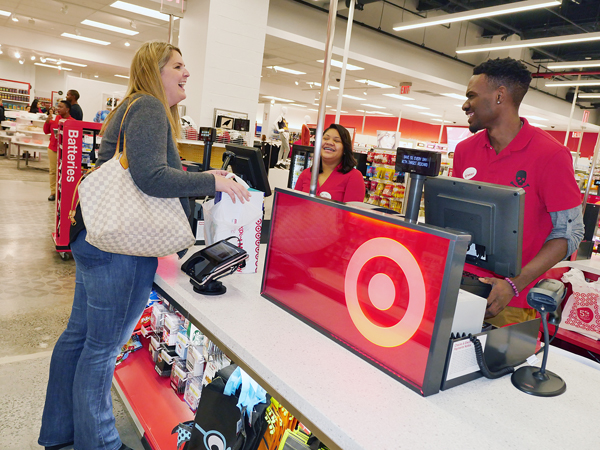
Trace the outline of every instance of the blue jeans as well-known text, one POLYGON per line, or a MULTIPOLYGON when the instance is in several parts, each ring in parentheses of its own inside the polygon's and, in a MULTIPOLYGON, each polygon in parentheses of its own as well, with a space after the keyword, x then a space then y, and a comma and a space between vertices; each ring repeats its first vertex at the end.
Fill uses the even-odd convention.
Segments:
POLYGON ((121 444, 112 409, 111 386, 117 356, 121 348, 128 340, 144 309, 149 297, 158 262, 157 258, 139 257, 108 253, 100 250, 85 241, 86 233, 84 230, 70 246, 76 263, 76 287, 71 315, 66 329, 60 337, 53 351, 50 366, 50 373, 38 444, 45 446, 52 446, 74 441, 74 448, 78 450, 118 450, 121 444))

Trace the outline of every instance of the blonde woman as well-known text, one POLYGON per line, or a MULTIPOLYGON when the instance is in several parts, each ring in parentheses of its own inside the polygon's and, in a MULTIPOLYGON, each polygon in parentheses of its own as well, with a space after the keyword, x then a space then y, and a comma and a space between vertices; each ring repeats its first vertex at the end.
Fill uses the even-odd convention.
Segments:
MULTIPOLYGON (((85 241, 86 230, 82 227, 71 232, 71 249, 77 266, 74 302, 68 325, 54 348, 40 435, 38 442, 47 449, 57 450, 72 445, 79 450, 125 450, 130 448, 121 442, 112 411, 111 386, 117 353, 129 338, 147 303, 157 265, 157 258, 130 256, 103 252, 85 241)), ((248 191, 230 179, 223 178, 226 172, 189 173, 182 170, 176 143, 180 128, 177 104, 186 98, 185 87, 189 75, 179 49, 162 41, 142 44, 131 64, 129 85, 123 102, 107 118, 102 127, 103 138, 97 164, 107 162, 114 154, 122 118, 130 102, 136 100, 125 119, 123 129, 127 139, 127 154, 131 175, 137 186, 148 195, 159 197, 179 197, 186 212, 190 212, 188 197, 214 195, 217 190, 226 193, 234 200, 244 201, 249 199, 248 191)))

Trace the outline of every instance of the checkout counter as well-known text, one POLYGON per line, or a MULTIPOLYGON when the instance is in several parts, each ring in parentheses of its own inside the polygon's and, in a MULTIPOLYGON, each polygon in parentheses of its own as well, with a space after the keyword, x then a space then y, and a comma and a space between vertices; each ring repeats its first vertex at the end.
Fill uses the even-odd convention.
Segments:
MULTIPOLYGON (((355 330, 350 331, 351 316, 331 315, 331 308, 340 310, 341 304, 320 305, 315 296, 344 281, 336 278, 335 264, 323 257, 316 277, 327 281, 321 286, 307 287, 297 283, 298 276, 288 270, 299 262, 288 261, 280 273, 289 273, 287 288, 277 277, 263 279, 261 269, 266 258, 280 266, 286 259, 274 252, 286 241, 260 249, 259 274, 234 274, 224 280, 228 292, 216 297, 196 295, 187 275, 180 270, 183 261, 175 255, 159 259, 155 288, 272 395, 280 401, 331 449, 415 449, 448 448, 478 449, 535 448, 547 442, 558 448, 596 449, 599 437, 600 401, 600 365, 554 348, 550 352, 548 367, 567 381, 567 393, 553 398, 534 397, 517 390, 508 377, 492 380, 480 378, 424 398, 414 391, 430 394, 437 392, 449 339, 452 309, 458 290, 461 246, 465 245, 460 237, 442 233, 427 234, 416 225, 402 225, 399 232, 389 218, 381 225, 389 233, 403 233, 407 249, 424 243, 431 251, 422 253, 419 261, 426 287, 424 309, 416 312, 426 318, 405 342, 410 344, 408 353, 396 354, 384 364, 374 364, 370 347, 374 344, 355 330), (307 310, 301 315, 324 313, 324 323, 298 318, 299 311, 289 314, 294 299, 304 290, 307 310), (341 324, 345 327, 334 336, 323 327, 336 328, 341 324), (430 301, 438 301, 434 312, 430 301), (272 301, 260 295, 265 291, 272 301)), ((342 229, 361 220, 376 221, 372 214, 345 205, 345 227, 340 226, 338 210, 317 227, 305 213, 300 224, 306 228, 304 245, 310 245, 317 252, 342 229)), ((274 224, 286 229, 292 219, 279 203, 275 208, 274 224)), ((319 199, 311 199, 312 214, 322 214, 323 208, 338 209, 319 199)), ((278 191, 276 195, 286 202, 304 201, 301 194, 278 191)), ((346 241, 346 260, 365 240, 346 241)))

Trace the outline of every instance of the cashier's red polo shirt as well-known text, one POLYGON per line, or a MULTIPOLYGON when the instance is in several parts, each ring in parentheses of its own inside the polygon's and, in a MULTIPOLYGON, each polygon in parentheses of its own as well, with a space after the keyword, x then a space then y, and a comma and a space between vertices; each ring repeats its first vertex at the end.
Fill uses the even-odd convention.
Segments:
MULTIPOLYGON (((569 150, 544 131, 529 124, 525 118, 521 118, 524 126, 510 144, 497 155, 491 145, 486 129, 458 144, 454 155, 453 170, 453 177, 523 188, 526 192, 524 220, 522 266, 527 265, 539 251, 553 228, 549 213, 573 208, 581 204, 581 194, 574 177, 573 162, 569 150)), ((527 308, 526 290, 518 297, 513 297, 509 306, 527 308)), ((487 276, 483 270, 469 264, 467 270, 478 275, 487 276)))

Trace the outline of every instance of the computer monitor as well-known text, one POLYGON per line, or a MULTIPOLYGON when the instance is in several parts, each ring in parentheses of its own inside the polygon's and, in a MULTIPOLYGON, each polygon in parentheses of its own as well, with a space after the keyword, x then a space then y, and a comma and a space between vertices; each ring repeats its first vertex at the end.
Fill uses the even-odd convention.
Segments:
POLYGON ((521 268, 523 219, 524 213, 525 191, 521 188, 512 187, 446 177, 427 177, 424 186, 425 224, 461 231, 472 235, 471 244, 467 253, 466 262, 491 271, 505 277, 513 277, 519 275, 521 268))
POLYGON ((234 154, 229 163, 234 173, 239 176, 253 188, 258 190, 264 192, 266 197, 271 195, 271 191, 265 167, 262 156, 261 150, 257 148, 238 145, 226 144, 226 151, 223 156, 224 162, 227 157, 227 152, 234 154))

